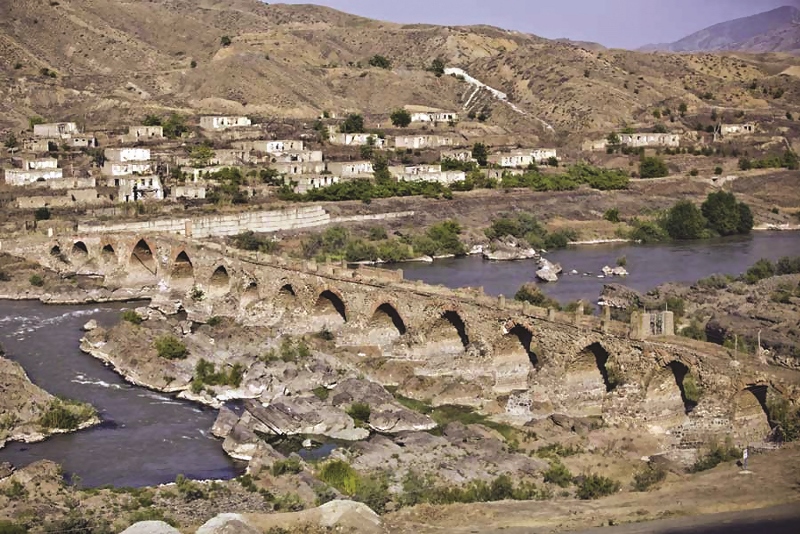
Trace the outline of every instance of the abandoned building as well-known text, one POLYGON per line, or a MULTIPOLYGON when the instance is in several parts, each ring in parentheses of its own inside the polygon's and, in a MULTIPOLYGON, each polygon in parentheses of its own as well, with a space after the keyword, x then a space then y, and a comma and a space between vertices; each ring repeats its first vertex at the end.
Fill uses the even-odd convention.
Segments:
POLYGON ((329 135, 329 142, 336 145, 355 146, 369 145, 378 148, 383 148, 386 144, 386 140, 373 134, 365 133, 344 133, 331 131, 329 135))
POLYGON ((459 117, 457 113, 433 108, 429 108, 422 106, 407 105, 403 108, 410 113, 412 123, 436 123, 443 122, 448 123, 458 121, 459 117))
POLYGON ((253 125, 249 118, 241 116, 203 116, 200 120, 200 127, 205 130, 222 130, 230 128, 243 127, 247 127, 253 125))
POLYGON ((293 175, 316 174, 320 174, 326 172, 326 164, 323 162, 296 162, 282 163, 278 162, 278 163, 271 164, 271 168, 278 172, 280 174, 293 175))
POLYGON ((12 162, 18 167, 14 169, 5 169, 4 174, 5 183, 11 185, 20 186, 41 181, 55 180, 63 178, 63 170, 58 167, 58 161, 54 158, 31 159, 19 158, 15 158, 12 162))
MULTIPOLYGON (((659 147, 680 147, 681 135, 672 133, 636 133, 632 134, 626 133, 618 134, 620 145, 636 148, 659 147)), ((583 150, 588 151, 603 151, 607 149, 609 145, 607 137, 600 140, 588 141, 583 144, 583 150)))
POLYGON ((254 141, 237 141, 232 143, 233 147, 249 152, 259 152, 269 154, 280 154, 286 152, 299 152, 305 150, 305 145, 303 140, 256 140, 254 141))
POLYGON ((413 150, 456 146, 456 141, 453 137, 436 135, 408 135, 406 136, 397 136, 395 139, 395 147, 399 149, 413 149, 413 150))
POLYGON ((520 149, 506 153, 502 153, 493 155, 488 158, 489 162, 505 168, 522 168, 527 167, 533 164, 541 164, 545 163, 552 158, 557 158, 557 149, 520 149))
POLYGON ((271 154, 268 160, 272 163, 313 162, 323 162, 323 152, 321 151, 301 150, 303 151, 288 151, 279 153, 271 154))
POLYGON ((720 132, 722 136, 749 135, 753 134, 755 131, 755 124, 751 123, 747 123, 743 124, 722 124, 720 127, 720 132))
POLYGON ((172 187, 171 193, 171 197, 176 200, 181 199, 205 199, 207 190, 206 185, 201 183, 187 183, 172 187))
POLYGON ((340 182, 340 178, 338 176, 330 175, 303 175, 291 178, 291 183, 293 186, 294 193, 303 194, 313 189, 328 187, 340 182))
POLYGON ((448 160, 460 162, 471 162, 475 161, 472 155, 472 151, 468 149, 463 150, 458 150, 440 151, 440 160, 443 161, 448 160))
POLYGON ((466 180, 466 173, 462 171, 443 171, 441 165, 419 165, 415 166, 394 166, 389 168, 392 175, 396 177, 398 181, 417 182, 423 181, 440 183, 444 185, 448 185, 456 182, 460 182, 466 180))
POLYGON ((163 128, 162 126, 147 126, 140 125, 136 126, 128 126, 128 134, 121 136, 120 141, 124 143, 131 143, 147 141, 155 141, 164 139, 163 128))
POLYGON ((119 201, 124 202, 134 202, 142 200, 164 200, 164 193, 160 178, 154 175, 148 176, 131 176, 119 178, 109 179, 108 185, 118 187, 119 195, 119 201))
POLYGON ((66 139, 80 133, 76 123, 72 122, 65 122, 63 123, 52 123, 38 124, 34 125, 33 132, 34 137, 47 138, 55 138, 66 139))
POLYGON ((352 161, 350 162, 328 162, 326 168, 329 173, 343 178, 348 177, 371 177, 374 172, 372 161, 352 161))

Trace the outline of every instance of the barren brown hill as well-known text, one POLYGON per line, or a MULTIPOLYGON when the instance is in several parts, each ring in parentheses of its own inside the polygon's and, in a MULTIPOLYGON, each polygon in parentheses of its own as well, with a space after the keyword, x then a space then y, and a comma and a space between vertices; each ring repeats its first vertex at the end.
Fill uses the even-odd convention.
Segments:
POLYGON ((74 119, 92 128, 140 120, 146 113, 175 110, 190 114, 221 113, 312 118, 326 110, 339 114, 355 110, 379 116, 407 103, 463 110, 468 100, 472 111, 491 110, 490 122, 512 130, 563 136, 575 131, 603 131, 624 125, 653 124, 652 109, 688 103, 690 110, 708 110, 711 105, 783 114, 800 102, 800 59, 777 55, 746 56, 648 54, 618 50, 590 50, 570 44, 490 27, 453 27, 395 24, 365 19, 315 5, 269 5, 253 0, 19 0, 0 3, 0 126, 22 127, 33 114, 57 120, 74 119), (508 94, 518 111, 492 98, 486 91, 473 96, 473 86, 453 76, 437 77, 425 69, 437 58, 508 94), (392 60, 392 70, 370 67, 367 60, 378 53, 392 60), (781 99, 761 93, 762 86, 784 88, 781 99), (759 80, 759 91, 748 89, 754 80, 759 80), (231 38, 230 46, 220 44, 224 35, 231 38))

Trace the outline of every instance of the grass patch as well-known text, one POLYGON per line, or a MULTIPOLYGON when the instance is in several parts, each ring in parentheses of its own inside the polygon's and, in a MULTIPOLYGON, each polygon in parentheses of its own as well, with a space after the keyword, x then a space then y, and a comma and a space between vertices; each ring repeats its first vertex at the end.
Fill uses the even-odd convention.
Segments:
POLYGON ((140 325, 143 321, 142 317, 134 310, 124 310, 121 315, 121 319, 135 325, 140 325))
POLYGON ((180 360, 185 359, 188 355, 188 350, 185 344, 172 335, 165 335, 156 339, 154 343, 158 356, 165 359, 172 360, 180 360))

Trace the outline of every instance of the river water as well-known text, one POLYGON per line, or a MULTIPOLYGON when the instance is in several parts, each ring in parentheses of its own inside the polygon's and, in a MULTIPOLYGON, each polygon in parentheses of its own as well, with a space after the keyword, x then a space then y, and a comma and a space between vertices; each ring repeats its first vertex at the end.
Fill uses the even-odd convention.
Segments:
MULTIPOLYGON (((546 294, 564 303, 581 299, 596 303, 605 283, 620 283, 644 293, 666 282, 693 283, 712 274, 741 274, 762 257, 773 260, 788 255, 800 255, 800 232, 755 232, 751 236, 655 245, 639 245, 628 243, 574 246, 546 254, 549 260, 562 266, 565 272, 556 283, 539 283, 546 294), (624 278, 598 278, 604 266, 616 267, 618 257, 626 257, 629 276, 624 278), (569 275, 574 269, 579 275, 569 275)), ((407 263, 395 267, 402 268, 406 279, 423 281, 430 284, 439 284, 452 288, 482 286, 487 294, 513 296, 523 283, 535 281, 536 262, 532 260, 509 262, 492 262, 483 260, 479 255, 463 258, 438 260, 431 264, 407 263)))
POLYGON ((115 324, 124 305, 47 306, 37 302, 0 301, 0 341, 6 350, 6 358, 20 362, 33 382, 52 394, 88 402, 97 409, 103 422, 101 426, 70 434, 54 436, 43 442, 32 444, 10 443, 0 450, 0 462, 10 462, 18 468, 43 458, 62 464, 66 473, 79 475, 84 486, 144 486, 174 481, 179 473, 195 479, 223 479, 236 477, 244 467, 230 459, 221 448, 221 443, 209 433, 218 412, 145 389, 129 385, 103 363, 80 351, 81 326, 92 318, 105 327, 115 324))

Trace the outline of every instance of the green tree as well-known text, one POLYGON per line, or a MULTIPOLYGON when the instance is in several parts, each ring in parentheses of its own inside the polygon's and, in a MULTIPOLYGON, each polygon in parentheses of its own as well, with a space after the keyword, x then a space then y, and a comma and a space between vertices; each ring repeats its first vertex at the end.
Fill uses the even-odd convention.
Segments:
POLYGON ((787 149, 784 153, 781 159, 781 166, 790 170, 797 170, 800 166, 800 160, 795 152, 791 150, 787 149))
POLYGON ((392 176, 389 170, 388 160, 382 155, 378 155, 373 160, 373 173, 377 184, 382 185, 392 182, 392 176))
POLYGON ((341 125, 340 130, 343 133, 362 133, 365 131, 364 124, 364 120, 362 115, 353 113, 347 116, 343 124, 341 125))
POLYGON ((232 44, 232 40, 229 36, 225 35, 223 36, 222 36, 220 40, 221 44, 223 47, 227 47, 231 45, 232 44))
POLYGON ((9 149, 12 149, 17 147, 18 143, 17 139, 13 132, 9 133, 4 143, 4 146, 9 149))
POLYGON ((688 109, 688 107, 686 103, 681 103, 679 106, 678 110, 682 118, 687 113, 688 109))
POLYGON ((45 119, 39 116, 32 116, 34 117, 29 117, 29 129, 33 130, 35 125, 41 124, 45 124, 45 119))
POLYGON ((752 160, 746 157, 741 157, 738 164, 740 170, 745 171, 752 169, 752 160))
POLYGON ((411 115, 407 110, 403 109, 398 109, 391 113, 390 117, 391 121, 394 126, 404 128, 410 125, 412 120, 411 115))
POLYGON ((188 132, 188 127, 186 124, 186 118, 180 114, 172 113, 163 123, 163 132, 166 137, 171 138, 176 138, 181 137, 184 133, 188 132))
POLYGON ((170 335, 166 335, 156 339, 154 345, 159 357, 170 360, 179 360, 186 359, 188 352, 187 347, 179 340, 175 337, 170 335))
POLYGON ((162 126, 162 120, 159 116, 152 114, 148 114, 145 118, 142 123, 145 126, 162 126))
POLYGON ((657 109, 653 111, 652 114, 654 118, 659 119, 662 117, 662 114, 660 109, 657 109))
POLYGON ((192 160, 192 164, 196 167, 202 167, 207 166, 212 158, 214 158, 215 154, 214 150, 210 147, 206 145, 199 145, 192 148, 189 155, 192 160))
POLYGON ((667 133, 667 129, 665 125, 661 123, 659 123, 654 126, 654 132, 657 133, 667 133))
POLYGON ((706 201, 701 206, 702 213, 708 222, 708 227, 723 236, 732 235, 739 233, 747 233, 752 229, 753 217, 748 206, 737 202, 733 193, 720 191, 709 194, 706 201))
POLYGON ((698 239, 702 237, 706 226, 706 221, 701 212, 693 203, 687 200, 679 202, 672 207, 668 212, 663 224, 666 231, 672 239, 681 240, 687 240, 698 239))
POLYGON ((615 132, 611 132, 606 138, 607 143, 609 146, 616 147, 620 145, 621 141, 619 135, 615 132))
POLYGON ((444 76, 445 68, 445 62, 440 58, 435 58, 431 64, 428 70, 433 73, 438 77, 444 76))
POLYGON ((639 169, 641 178, 655 178, 668 176, 669 172, 667 165, 662 159, 655 157, 644 157, 640 162, 639 169))
POLYGON ((476 143, 473 147, 472 152, 472 156, 477 162, 481 166, 486 166, 488 162, 488 150, 485 144, 481 143, 476 143))
POLYGON ((389 59, 381 55, 377 54, 370 58, 368 62, 370 66, 389 70, 392 68, 392 64, 389 59))

